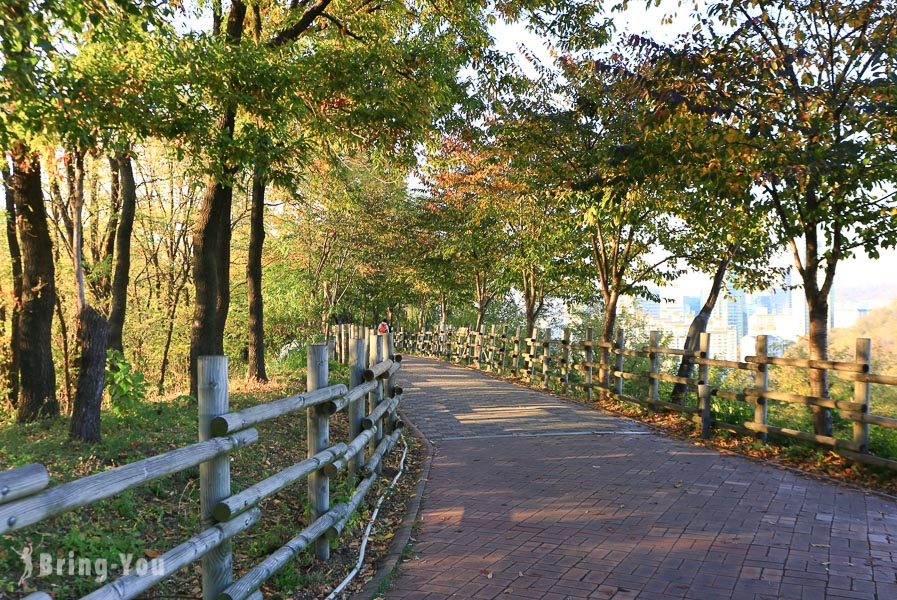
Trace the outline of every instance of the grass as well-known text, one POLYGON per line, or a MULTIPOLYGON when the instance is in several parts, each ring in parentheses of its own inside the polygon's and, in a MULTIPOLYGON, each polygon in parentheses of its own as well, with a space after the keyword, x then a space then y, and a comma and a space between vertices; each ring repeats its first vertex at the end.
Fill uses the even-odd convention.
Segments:
MULTIPOLYGON (((109 565, 107 582, 123 574, 122 563, 129 562, 131 566, 165 552, 200 531, 198 467, 147 484, 107 499, 0 537, 0 598, 18 598, 38 589, 58 598, 82 596, 101 586, 95 567, 101 563, 109 565), (23 566, 19 554, 26 546, 33 549, 35 572, 23 588, 18 585, 23 566), (54 572, 40 576, 38 558, 43 554, 64 562, 62 575, 54 572), (91 571, 79 570, 78 559, 89 559, 91 571), (73 575, 68 575, 68 557, 74 559, 73 575)), ((103 441, 92 446, 68 441, 68 419, 57 419, 22 425, 8 423, 0 427, 0 470, 37 462, 47 466, 54 486, 195 442, 197 438, 197 406, 193 398, 181 396, 170 398, 155 398, 136 404, 128 414, 103 413, 103 441)), ((309 523, 304 480, 261 502, 262 520, 234 539, 234 566, 239 576, 300 532, 309 523)), ((257 426, 260 441, 232 454, 232 487, 235 492, 306 458, 305 415, 296 413, 257 426)), ((361 519, 356 516, 348 525, 342 539, 335 546, 335 560, 325 565, 317 564, 306 552, 263 586, 266 597, 308 598, 317 596, 352 567, 351 539, 357 534, 361 519)), ((292 356, 276 366, 276 383, 254 386, 235 379, 231 381, 231 411, 305 391, 303 358, 292 356)), ((142 597, 183 598, 201 596, 199 565, 194 564, 167 578, 142 597)), ((345 412, 331 418, 331 439, 335 442, 349 438, 345 412)), ((349 494, 350 485, 341 477, 332 481, 334 501, 349 494)), ((349 371, 343 365, 331 363, 331 383, 346 382, 349 371)), ((377 495, 380 483, 370 492, 377 495)))

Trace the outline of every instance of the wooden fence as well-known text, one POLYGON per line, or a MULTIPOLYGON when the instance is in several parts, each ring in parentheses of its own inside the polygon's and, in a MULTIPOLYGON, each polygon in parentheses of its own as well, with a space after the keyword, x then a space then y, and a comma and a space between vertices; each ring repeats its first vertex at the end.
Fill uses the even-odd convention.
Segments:
MULTIPOLYGON (((0 473, 0 534, 16 531, 67 511, 82 507, 188 468, 199 466, 202 532, 153 559, 144 568, 129 573, 82 597, 89 600, 133 598, 190 563, 202 560, 202 595, 205 600, 263 598, 258 588, 302 551, 312 545, 319 560, 329 558, 329 541, 338 537, 377 477, 382 458, 397 444, 403 425, 396 413, 403 391, 394 385, 394 376, 401 365, 401 356, 394 353, 393 337, 356 328, 353 339, 347 338, 340 358, 350 366, 350 386, 329 384, 329 357, 333 349, 325 345, 308 346, 308 392, 233 412, 228 411, 228 376, 226 356, 208 356, 199 358, 199 443, 46 489, 50 482, 46 468, 36 463, 0 473), (306 477, 313 523, 237 580, 233 581, 231 539, 260 520, 259 502, 306 477), (230 452, 259 440, 253 425, 282 416, 305 411, 308 425, 308 458, 236 493, 231 494, 230 452), (349 501, 330 506, 330 478, 348 468, 351 482, 361 477, 349 501), (348 408, 350 441, 329 445, 329 417, 348 408)), ((51 595, 39 591, 26 596, 26 600, 48 600, 51 595)))
POLYGON ((897 430, 897 418, 873 414, 870 410, 870 384, 897 386, 897 377, 870 373, 871 341, 863 338, 856 341, 855 361, 825 361, 769 356, 766 336, 757 336, 755 355, 745 357, 744 362, 710 359, 710 335, 702 334, 698 351, 659 347, 660 333, 651 331, 647 345, 638 349, 626 348, 624 332, 619 329, 614 342, 595 341, 592 328, 586 330, 584 339, 574 341, 566 328, 561 339, 551 339, 550 332, 536 329, 531 337, 523 336, 519 327, 512 335, 507 326, 492 327, 489 332, 462 328, 415 332, 396 331, 396 344, 401 351, 439 357, 495 372, 514 375, 544 390, 555 389, 565 394, 581 391, 590 402, 595 391, 651 408, 678 411, 700 426, 702 437, 708 438, 712 429, 722 429, 766 440, 767 434, 775 434, 824 445, 855 461, 897 470, 897 461, 873 455, 869 450, 870 426, 897 430), (853 398, 847 401, 769 390, 769 368, 774 365, 802 369, 819 369, 833 372, 842 379, 853 383, 853 398), (768 423, 770 402, 824 407, 836 410, 841 418, 853 423, 850 438, 820 435, 768 423), (751 373, 752 385, 736 391, 720 389, 709 384, 711 367, 751 373), (660 398, 660 382, 685 384, 688 390, 696 394, 694 404, 669 402, 660 398), (696 365, 697 377, 684 378, 663 372, 664 356, 677 360, 690 356, 696 365), (714 408, 721 400, 752 408, 753 419, 728 423, 714 408), (626 381, 640 382, 645 389, 640 395, 623 394, 626 381))

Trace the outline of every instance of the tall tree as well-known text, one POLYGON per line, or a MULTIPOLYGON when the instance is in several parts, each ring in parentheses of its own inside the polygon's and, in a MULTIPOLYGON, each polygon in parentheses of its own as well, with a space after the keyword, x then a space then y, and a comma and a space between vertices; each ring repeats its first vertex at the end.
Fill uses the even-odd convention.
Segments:
POLYGON ((19 153, 13 156, 12 194, 18 218, 18 232, 22 253, 22 292, 20 301, 21 309, 19 325, 20 389, 17 417, 18 422, 28 422, 40 417, 59 415, 59 406, 56 396, 56 375, 52 357, 51 330, 55 299, 55 265, 41 183, 40 159, 36 154, 20 146, 19 153))
MULTIPOLYGON (((197 360, 200 355, 224 355, 223 338, 230 301, 230 268, 231 210, 233 191, 231 180, 237 165, 228 165, 223 160, 222 170, 208 177, 202 202, 196 217, 193 242, 194 252, 193 273, 195 288, 194 315, 190 349, 190 393, 195 396, 197 392, 197 360)), ((232 0, 222 43, 236 52, 243 34, 247 7, 241 0, 232 0)), ((226 148, 227 142, 233 138, 238 106, 236 100, 228 98, 217 108, 220 112, 212 136, 220 144, 226 148)))
MULTIPOLYGON (((449 113, 462 98, 463 84, 456 76, 460 68, 471 61, 489 63, 487 21, 491 14, 479 0, 432 0, 414 5, 386 3, 373 8, 367 1, 339 3, 323 0, 313 3, 272 4, 262 19, 261 38, 295 67, 303 69, 304 84, 295 86, 310 118, 300 123, 320 131, 340 132, 342 140, 362 139, 384 152, 396 152, 412 159, 414 135, 449 113)), ((241 101, 228 93, 217 132, 222 134, 217 161, 223 167, 210 177, 206 199, 196 226, 194 277, 197 299, 191 346, 191 390, 195 393, 195 362, 197 355, 222 352, 223 330, 229 304, 225 241, 229 240, 230 205, 225 188, 239 151, 229 144, 233 136, 233 118, 241 101)), ((578 1, 559 8, 552 3, 536 1, 501 7, 511 18, 551 6, 551 27, 566 27, 595 13, 592 2, 578 1)), ((239 42, 247 7, 234 1, 227 21, 228 47, 241 50, 232 56, 244 56, 246 48, 239 42)), ((234 87, 264 89, 267 82, 234 87)))
POLYGON ((123 152, 110 161, 117 172, 121 199, 121 211, 115 233, 114 268, 111 290, 111 305, 109 317, 109 347, 123 353, 124 352, 123 333, 125 318, 127 311, 127 300, 131 262, 131 239, 136 212, 137 195, 132 160, 129 152, 123 152))
MULTIPOLYGON (((694 112, 725 125, 719 138, 741 136, 745 141, 724 159, 737 161, 749 153, 759 197, 755 210, 771 212, 776 218, 776 234, 790 246, 809 308, 809 358, 826 360, 830 295, 840 261, 861 251, 875 258, 881 248, 897 245, 897 216, 892 212, 893 199, 884 186, 894 178, 897 121, 892 74, 897 66, 897 17, 890 3, 880 0, 776 0, 765 2, 734 0, 713 5, 704 24, 709 33, 697 43, 673 53, 659 50, 665 61, 686 74, 679 85, 666 93, 694 112), (714 29, 720 22, 727 33, 714 29)), ((810 374, 810 394, 828 397, 827 371, 813 368, 810 374)), ((814 406, 814 427, 816 434, 831 435, 831 410, 814 406)))
POLYGON ((10 314, 10 337, 9 358, 6 368, 6 383, 9 403, 14 409, 17 405, 19 393, 20 345, 20 301, 22 297, 23 282, 21 251, 16 230, 17 222, 15 198, 14 200, 11 179, 13 173, 2 167, 4 192, 6 208, 6 237, 10 255, 11 269, 13 280, 12 300, 10 314))

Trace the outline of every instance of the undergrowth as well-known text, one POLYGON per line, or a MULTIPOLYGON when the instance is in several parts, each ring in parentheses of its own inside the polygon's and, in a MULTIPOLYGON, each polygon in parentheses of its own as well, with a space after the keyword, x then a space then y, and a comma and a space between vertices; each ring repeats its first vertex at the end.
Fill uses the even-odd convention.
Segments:
MULTIPOLYGON (((123 574, 125 564, 132 569, 176 546, 200 531, 198 466, 0 537, 0 598, 20 598, 37 589, 49 593, 56 599, 82 596, 123 574), (19 554, 30 551, 34 569, 32 577, 20 583, 24 564, 19 554), (41 573, 41 555, 54 561, 49 573, 41 573), (107 565, 106 573, 97 571, 100 565, 107 565)), ((160 397, 128 397, 127 387, 141 384, 138 375, 125 370, 119 379, 118 400, 104 410, 101 443, 90 445, 68 441, 68 419, 60 418, 23 425, 11 423, 0 426, 0 471, 36 462, 46 465, 54 486, 190 444, 197 440, 197 405, 190 396, 160 397)), ((233 538, 234 570, 238 577, 294 537, 308 524, 307 487, 304 479, 261 503, 262 517, 253 527, 233 538)), ((369 508, 363 504, 338 541, 333 543, 332 560, 325 564, 315 562, 306 551, 262 586, 265 597, 302 599, 324 597, 354 565, 357 534, 366 522, 369 508)), ((232 454, 232 488, 235 492, 306 458, 305 413, 297 413, 258 425, 259 441, 232 454)), ((305 391, 304 361, 291 356, 273 369, 276 383, 260 384, 231 380, 230 408, 236 410, 305 391)), ((199 563, 193 563, 140 596, 148 598, 193 598, 201 596, 199 563)), ((370 547, 373 561, 386 553, 392 528, 403 516, 404 498, 400 493, 388 506, 370 547)), ((331 442, 349 441, 345 412, 331 417, 331 442)), ((352 486, 343 477, 332 480, 332 504, 349 497, 352 486)), ((346 366, 331 362, 331 383, 346 382, 348 373, 346 366)), ((398 454, 394 451, 384 463, 384 477, 389 473, 398 454)), ((385 481, 381 479, 367 496, 374 501, 385 481)), ((374 571, 367 567, 363 574, 370 577, 374 571)))

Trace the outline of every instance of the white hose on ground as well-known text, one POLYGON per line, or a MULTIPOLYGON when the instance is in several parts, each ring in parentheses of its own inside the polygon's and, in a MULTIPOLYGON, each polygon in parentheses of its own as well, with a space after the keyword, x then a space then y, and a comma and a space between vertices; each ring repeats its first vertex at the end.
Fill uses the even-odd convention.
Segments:
POLYGON ((372 528, 377 518, 379 510, 387 494, 394 489, 396 483, 404 471, 404 465, 408 450, 408 445, 404 438, 402 440, 404 448, 400 462, 398 472, 387 487, 380 496, 366 528, 364 534, 359 550, 359 556, 356 565, 353 569, 333 591, 327 596, 325 600, 334 600, 356 576, 359 572, 363 564, 366 548, 372 528))

